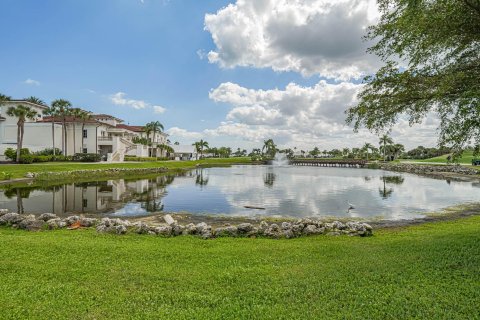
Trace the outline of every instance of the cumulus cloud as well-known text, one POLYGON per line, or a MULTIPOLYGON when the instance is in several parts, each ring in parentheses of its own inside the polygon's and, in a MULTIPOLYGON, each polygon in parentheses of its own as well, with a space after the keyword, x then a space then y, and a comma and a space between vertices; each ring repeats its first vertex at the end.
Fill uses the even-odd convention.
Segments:
POLYGON ((109 96, 110 101, 115 105, 122 106, 128 106, 138 110, 148 108, 153 108, 154 113, 156 113, 160 114, 165 112, 166 108, 157 105, 153 105, 153 106, 149 103, 143 100, 129 99, 126 98, 126 93, 122 92, 118 92, 109 96))
POLYGON ((165 112, 166 110, 167 109, 161 106, 153 106, 154 113, 159 114, 161 114, 165 112))
POLYGON ((276 71, 293 71, 308 75, 318 74, 324 77, 342 80, 357 78, 376 69, 378 65, 378 59, 365 53, 366 49, 369 45, 362 40, 366 27, 374 23, 379 18, 375 0, 339 0, 335 1, 317 0, 237 0, 235 4, 231 4, 221 9, 214 14, 206 14, 205 19, 205 30, 209 31, 217 49, 208 52, 208 58, 211 63, 218 63, 221 67, 228 68, 239 66, 250 66, 258 68, 271 68, 276 71))
MULTIPOLYGON (((313 86, 303 86, 293 83, 288 84, 284 89, 258 90, 246 88, 231 82, 223 83, 211 90, 209 96, 213 101, 229 105, 230 109, 224 121, 215 128, 207 129, 200 132, 191 132, 187 130, 178 128, 171 129, 169 133, 173 136, 177 135, 187 139, 209 138, 215 140, 227 137, 231 141, 245 141, 247 145, 251 147, 257 145, 266 139, 272 138, 282 146, 296 147, 308 150, 316 146, 327 149, 346 147, 357 147, 366 142, 377 144, 379 138, 366 130, 361 130, 356 134, 351 127, 345 125, 345 110, 356 103, 356 96, 362 85, 348 82, 330 83, 322 80, 313 86)), ((398 124, 392 129, 392 135, 395 141, 404 144, 408 147, 413 147, 419 145, 433 145, 436 140, 436 129, 438 125, 438 120, 430 114, 422 124, 410 128, 406 119, 400 118, 398 124)))
POLYGON ((40 82, 36 80, 28 78, 28 79, 24 81, 25 84, 30 85, 39 86, 40 84, 40 82))

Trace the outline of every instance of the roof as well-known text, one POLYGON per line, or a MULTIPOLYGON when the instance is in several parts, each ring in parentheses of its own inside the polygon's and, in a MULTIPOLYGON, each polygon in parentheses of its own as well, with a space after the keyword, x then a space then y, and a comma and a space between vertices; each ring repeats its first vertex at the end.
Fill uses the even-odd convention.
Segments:
POLYGON ((110 115, 104 114, 96 114, 91 116, 96 119, 108 119, 115 120, 119 122, 123 122, 123 120, 110 115))
MULTIPOLYGON (((113 127, 112 125, 92 119, 82 120, 81 118, 77 118, 72 116, 68 116, 64 119, 66 123, 74 123, 72 122, 79 123, 94 124, 103 125, 111 127, 113 127)), ((52 122, 53 117, 49 116, 45 116, 47 117, 43 117, 43 119, 36 121, 39 122, 52 122)), ((55 117, 53 122, 62 123, 64 118, 60 117, 55 117)))
POLYGON ((119 128, 124 129, 135 132, 144 132, 144 126, 133 126, 121 124, 119 124, 115 127, 119 128))
POLYGON ((14 103, 19 104, 25 104, 37 107, 44 109, 47 109, 48 107, 48 106, 35 103, 29 102, 31 101, 21 100, 6 100, 8 101, 3 101, 2 104, 14 103))

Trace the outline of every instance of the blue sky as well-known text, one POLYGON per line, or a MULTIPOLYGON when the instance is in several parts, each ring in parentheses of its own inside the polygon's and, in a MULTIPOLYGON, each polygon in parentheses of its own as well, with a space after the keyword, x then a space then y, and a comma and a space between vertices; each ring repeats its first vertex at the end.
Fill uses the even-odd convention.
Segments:
MULTIPOLYGON (((263 35, 279 24, 259 25, 248 7, 234 1, 192 0, 43 0, 2 0, 2 18, 0 22, 0 36, 4 45, 0 53, 0 92, 18 98, 34 95, 48 102, 57 98, 66 98, 76 106, 98 113, 114 114, 131 124, 143 124, 152 120, 160 120, 167 129, 173 128, 172 139, 187 143, 199 138, 204 138, 217 145, 251 147, 272 136, 285 145, 302 144, 308 147, 324 137, 313 132, 300 132, 292 119, 322 117, 319 113, 292 114, 303 107, 290 103, 288 109, 277 109, 301 88, 307 88, 301 94, 311 102, 310 96, 325 97, 320 81, 336 86, 342 83, 358 86, 360 80, 349 71, 335 72, 345 63, 337 61, 343 50, 358 54, 356 47, 344 48, 346 39, 335 53, 337 42, 330 43, 327 53, 324 46, 314 47, 305 54, 301 51, 317 39, 310 39, 298 50, 298 34, 286 38, 287 45, 280 48, 263 42, 262 53, 256 52, 257 44, 252 42, 259 29, 263 35), (144 102, 148 107, 135 110, 130 103, 116 104, 111 97, 120 91, 125 100, 144 102), (222 87, 233 92, 209 96, 210 92, 223 84, 236 84, 222 87), (237 14, 241 14, 248 25, 237 25, 237 14), (265 98, 263 92, 283 95, 278 98, 265 98), (167 110, 163 113, 155 113, 152 106, 161 106, 167 110), (286 87, 293 83, 299 86, 289 93, 286 87), (290 65, 281 59, 287 56, 294 60, 290 65), (252 98, 247 102, 237 100, 246 95, 252 98), (324 67, 312 67, 312 61, 324 67), (211 19, 207 23, 206 14, 211 14, 211 19), (276 88, 282 92, 275 93, 276 88)), ((262 10, 266 13, 285 10, 297 11, 300 7, 288 7, 285 1, 270 1, 269 7, 257 7, 260 2, 246 0, 256 10, 262 10)), ((323 98, 317 98, 318 109, 329 109, 323 98)), ((336 138, 350 134, 344 129, 333 133, 336 138)), ((338 117, 323 122, 343 124, 338 117)), ((331 87, 341 96, 344 87, 331 87)), ((325 15, 322 21, 327 24, 329 16, 325 15)), ((317 40, 324 41, 328 34, 317 40)))

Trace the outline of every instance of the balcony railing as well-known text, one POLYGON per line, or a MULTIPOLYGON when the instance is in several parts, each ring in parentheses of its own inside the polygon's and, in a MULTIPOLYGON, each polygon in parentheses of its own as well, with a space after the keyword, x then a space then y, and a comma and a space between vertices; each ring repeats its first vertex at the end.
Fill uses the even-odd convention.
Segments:
POLYGON ((98 141, 111 141, 114 139, 111 137, 98 137, 98 141))

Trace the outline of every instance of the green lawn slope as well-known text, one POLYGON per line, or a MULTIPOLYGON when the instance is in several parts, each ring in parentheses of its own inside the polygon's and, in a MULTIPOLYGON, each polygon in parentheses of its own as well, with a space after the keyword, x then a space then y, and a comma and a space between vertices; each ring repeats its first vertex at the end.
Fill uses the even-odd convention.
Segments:
POLYGON ((208 241, 189 237, 167 238, 134 235, 118 236, 97 234, 94 230, 58 231, 32 233, 0 227, 0 319, 413 319, 479 319, 480 283, 480 216, 455 221, 427 224, 404 229, 379 231, 371 238, 334 237, 320 236, 286 240, 225 238, 208 241))
MULTIPOLYGON (((461 164, 465 164, 472 165, 473 153, 472 151, 468 151, 463 153, 461 157, 455 161, 461 164)), ((420 162, 426 162, 443 164, 447 164, 447 159, 448 155, 442 155, 442 156, 421 160, 413 160, 411 161, 420 162)))

